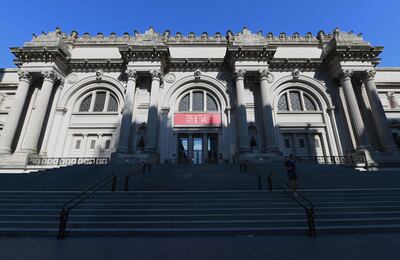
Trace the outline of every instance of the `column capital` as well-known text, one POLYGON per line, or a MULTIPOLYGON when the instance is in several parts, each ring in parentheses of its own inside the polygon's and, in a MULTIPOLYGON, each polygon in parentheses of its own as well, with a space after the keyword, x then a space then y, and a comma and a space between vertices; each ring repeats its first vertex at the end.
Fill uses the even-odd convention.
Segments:
POLYGON ((245 76, 246 72, 246 70, 244 69, 236 69, 234 73, 234 76, 235 80, 243 80, 245 76))
POLYGON ((265 79, 268 83, 272 83, 274 79, 273 75, 272 75, 268 69, 263 69, 258 71, 259 75, 259 77, 260 81, 264 81, 265 79))
POLYGON ((53 83, 61 78, 52 70, 44 70, 42 71, 41 72, 42 77, 43 75, 43 80, 46 81, 51 81, 53 83))
POLYGON ((29 83, 31 83, 32 79, 32 75, 28 72, 20 69, 18 72, 18 76, 20 81, 25 81, 29 83))
POLYGON ((161 81, 162 77, 162 75, 161 70, 151 70, 150 72, 152 79, 152 80, 156 80, 161 81))
POLYGON ((338 75, 339 80, 350 80, 352 75, 353 75, 353 70, 347 69, 346 70, 342 70, 338 75))
POLYGON ((366 70, 365 70, 363 74, 363 81, 370 80, 374 80, 376 73, 376 69, 374 68, 366 70))
POLYGON ((138 74, 136 70, 131 69, 127 69, 125 73, 126 73, 128 80, 129 81, 131 80, 136 81, 138 77, 138 74))

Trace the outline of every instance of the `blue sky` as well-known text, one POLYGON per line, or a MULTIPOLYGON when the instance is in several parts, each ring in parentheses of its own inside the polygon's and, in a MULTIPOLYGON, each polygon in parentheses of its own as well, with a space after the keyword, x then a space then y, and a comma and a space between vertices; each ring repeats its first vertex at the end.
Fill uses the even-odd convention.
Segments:
POLYGON ((101 32, 108 34, 113 31, 121 35, 124 31, 131 33, 135 30, 142 32, 150 26, 154 26, 157 31, 162 32, 166 29, 170 29, 172 34, 178 31, 186 34, 192 31, 198 34, 204 31, 212 34, 218 31, 224 34, 229 29, 236 33, 246 26, 251 30, 255 32, 262 30, 264 34, 271 31, 275 34, 285 32, 290 35, 296 31, 303 35, 309 31, 315 34, 321 29, 330 33, 337 25, 340 29, 348 31, 352 30, 356 33, 362 32, 365 40, 370 41, 374 45, 384 46, 381 66, 400 66, 400 1, 392 0, 367 0, 361 1, 341 0, 329 1, 323 0, 297 1, 281 0, 277 1, 259 0, 226 1, 208 0, 195 1, 189 0, 184 1, 172 0, 159 1, 155 0, 147 1, 106 1, 102 0, 92 1, 77 0, 62 1, 46 0, 24 1, 20 0, 17 5, 14 1, 5 1, 1 3, 2 9, 0 17, 0 67, 14 67, 12 61, 13 57, 9 51, 9 47, 22 46, 25 41, 31 40, 33 33, 38 34, 42 31, 52 31, 56 26, 60 26, 63 31, 69 33, 73 30, 77 30, 81 36, 85 31, 94 34, 101 32))

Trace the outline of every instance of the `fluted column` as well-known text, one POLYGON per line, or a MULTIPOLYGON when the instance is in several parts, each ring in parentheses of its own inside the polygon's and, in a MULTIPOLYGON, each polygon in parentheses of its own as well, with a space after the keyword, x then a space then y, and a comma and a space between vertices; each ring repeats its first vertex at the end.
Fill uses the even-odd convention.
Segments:
POLYGON ((277 143, 276 138, 275 128, 273 120, 273 113, 271 97, 269 95, 268 83, 272 83, 272 75, 266 70, 259 71, 260 79, 260 84, 262 108, 262 112, 264 128, 264 134, 266 142, 266 152, 278 152, 278 147, 277 143))
POLYGON ((148 113, 146 143, 145 151, 150 152, 156 152, 157 143, 158 121, 158 111, 159 95, 159 91, 161 79, 161 72, 158 70, 154 70, 150 72, 152 77, 151 90, 150 105, 148 113))
POLYGON ((246 110, 245 102, 244 95, 245 97, 244 86, 244 79, 246 71, 244 70, 237 70, 235 73, 236 86, 237 106, 238 127, 239 139, 239 151, 242 152, 246 152, 250 151, 248 136, 248 126, 246 110))
POLYGON ((35 103, 35 107, 32 113, 30 120, 29 128, 23 142, 22 147, 22 151, 32 153, 37 153, 37 147, 41 131, 42 131, 43 125, 51 95, 54 84, 57 79, 56 75, 53 70, 42 71, 43 79, 43 83, 39 94, 37 99, 35 103))
POLYGON ((357 101, 351 81, 351 77, 353 72, 349 70, 345 70, 339 76, 341 84, 343 88, 345 99, 346 99, 347 107, 352 125, 354 135, 356 142, 357 150, 362 150, 368 147, 367 135, 361 114, 358 106, 357 101))
POLYGON ((364 75, 363 82, 365 86, 367 92, 368 98, 371 108, 372 116, 375 127, 377 131, 378 137, 383 149, 388 152, 392 152, 397 151, 397 147, 394 141, 389 127, 387 118, 380 99, 378 93, 374 80, 374 77, 376 73, 375 69, 367 71, 364 75))
POLYGON ((127 70, 128 81, 127 84, 124 104, 123 113, 121 121, 121 124, 118 145, 117 152, 122 153, 127 153, 129 149, 129 140, 131 132, 132 119, 133 107, 134 98, 136 86, 137 74, 135 70, 127 70))
POLYGON ((18 72, 19 80, 19 84, 15 95, 11 109, 9 113, 2 132, 0 140, 0 154, 11 154, 11 149, 12 143, 16 133, 19 122, 29 89, 31 83, 32 77, 28 72, 21 70, 18 72))

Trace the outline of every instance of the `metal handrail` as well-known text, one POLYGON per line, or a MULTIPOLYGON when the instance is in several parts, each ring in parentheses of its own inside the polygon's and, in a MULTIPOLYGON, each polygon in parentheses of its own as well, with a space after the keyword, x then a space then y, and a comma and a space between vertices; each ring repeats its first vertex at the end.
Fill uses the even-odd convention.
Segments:
POLYGON ((67 202, 63 204, 59 217, 60 221, 58 235, 58 239, 62 239, 65 237, 65 233, 68 219, 70 211, 77 206, 83 202, 99 190, 112 181, 111 193, 116 190, 116 184, 117 178, 119 174, 112 173, 105 176, 100 179, 78 194, 67 202), (78 200, 76 199, 81 198, 78 200))
POLYGON ((158 161, 159 159, 159 155, 157 152, 155 155, 146 161, 143 161, 140 163, 131 171, 126 175, 125 174, 125 178, 124 191, 129 191, 129 180, 131 176, 132 176, 140 170, 144 173, 146 172, 146 165, 147 167, 147 172, 150 173, 151 171, 151 164, 158 161))
MULTIPOLYGON (((315 220, 314 207, 313 203, 309 200, 302 194, 296 190, 296 195, 303 199, 308 205, 306 205, 290 192, 291 188, 290 185, 275 173, 271 171, 267 177, 268 190, 271 192, 272 190, 272 179, 277 180, 276 184, 292 199, 300 206, 305 210, 307 219, 308 227, 308 233, 310 237, 315 237, 316 235, 315 220), (286 186, 287 188, 283 187, 286 186)), ((247 165, 251 166, 256 172, 260 171, 255 166, 248 161, 240 162, 245 165, 240 165, 240 168, 247 172, 247 165)), ((261 174, 257 174, 258 180, 258 188, 261 189, 261 174)))
MULTIPOLYGON (((67 223, 70 211, 77 206, 83 202, 102 188, 106 185, 112 181, 111 192, 115 192, 116 188, 117 178, 126 172, 121 170, 120 172, 116 173, 112 173, 104 176, 78 194, 68 201, 62 205, 61 210, 59 217, 60 221, 58 235, 58 239, 64 239, 65 235, 67 223)), ((131 176, 136 170, 141 168, 145 166, 147 162, 143 161, 135 167, 133 171, 129 171, 129 173, 125 176, 131 176)), ((152 162, 154 160, 158 160, 158 153, 148 161, 152 162)))

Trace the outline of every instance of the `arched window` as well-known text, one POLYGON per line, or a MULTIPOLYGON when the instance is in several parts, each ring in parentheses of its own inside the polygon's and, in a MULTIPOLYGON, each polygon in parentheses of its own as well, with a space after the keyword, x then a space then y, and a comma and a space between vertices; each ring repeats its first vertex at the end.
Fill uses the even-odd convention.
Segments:
POLYGON ((180 101, 178 107, 178 111, 182 112, 189 111, 199 112, 204 111, 219 111, 218 105, 215 98, 214 99, 213 95, 204 90, 193 90, 183 96, 180 101))
POLYGON ((79 109, 79 112, 87 112, 89 111, 92 98, 92 94, 88 96, 82 101, 82 102, 79 109))
POLYGON ((318 104, 312 96, 302 90, 294 89, 290 89, 285 91, 281 95, 278 101, 278 111, 320 111, 318 104))
POLYGON ((118 102, 116 98, 110 91, 100 90, 95 90, 97 91, 93 91, 84 97, 79 106, 79 112, 117 112, 118 110, 118 102))

